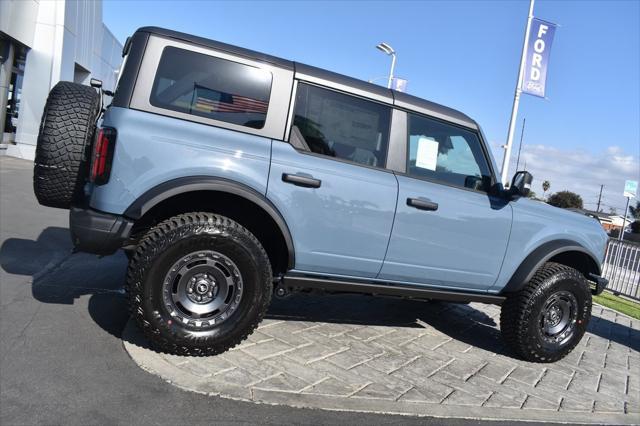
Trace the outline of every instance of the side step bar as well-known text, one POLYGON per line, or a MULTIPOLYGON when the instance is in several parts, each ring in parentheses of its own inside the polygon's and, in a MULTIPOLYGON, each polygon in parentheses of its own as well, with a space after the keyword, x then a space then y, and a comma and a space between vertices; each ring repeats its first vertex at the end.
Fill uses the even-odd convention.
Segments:
POLYGON ((505 299, 505 297, 496 295, 442 290, 417 286, 388 283, 381 284, 369 282, 360 282, 316 277, 292 275, 284 275, 282 284, 286 287, 323 290, 333 292, 358 293, 377 295, 383 295, 404 297, 411 298, 440 300, 458 302, 479 302, 489 304, 501 304, 505 299))

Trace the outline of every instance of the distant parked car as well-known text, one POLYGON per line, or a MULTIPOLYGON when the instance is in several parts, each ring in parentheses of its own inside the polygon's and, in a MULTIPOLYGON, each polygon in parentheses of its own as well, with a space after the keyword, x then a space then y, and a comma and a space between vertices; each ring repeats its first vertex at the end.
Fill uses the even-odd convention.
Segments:
POLYGON ((607 236, 596 220, 526 199, 533 176, 526 172, 517 172, 508 191, 502 187, 479 124, 461 112, 422 99, 317 68, 206 39, 159 28, 141 28, 125 43, 125 65, 112 102, 102 116, 100 95, 92 88, 62 81, 51 90, 44 113, 34 169, 34 188, 40 204, 69 209, 72 240, 79 251, 109 255, 122 247, 130 258, 126 285, 133 317, 157 349, 178 354, 207 355, 223 352, 245 339, 264 317, 273 293, 282 297, 294 291, 317 290, 502 304, 501 330, 509 346, 524 359, 541 362, 557 361, 571 351, 583 336, 591 315, 591 291, 600 292, 607 283, 600 275, 607 236))

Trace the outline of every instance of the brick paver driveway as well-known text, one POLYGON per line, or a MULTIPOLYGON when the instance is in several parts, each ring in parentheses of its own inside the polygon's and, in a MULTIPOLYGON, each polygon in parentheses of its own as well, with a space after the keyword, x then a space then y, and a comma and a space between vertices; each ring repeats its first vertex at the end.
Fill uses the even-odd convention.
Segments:
POLYGON ((493 419, 542 420, 569 422, 640 423, 640 322, 595 305, 589 331, 580 344, 568 357, 554 364, 532 364, 515 359, 504 346, 498 329, 499 307, 477 304, 463 305, 355 296, 316 296, 296 295, 284 300, 275 300, 264 322, 243 344, 222 355, 205 358, 180 357, 157 353, 147 348, 136 327, 130 323, 125 333, 125 346, 135 361, 144 368, 183 388, 200 392, 267 403, 331 409, 493 419))

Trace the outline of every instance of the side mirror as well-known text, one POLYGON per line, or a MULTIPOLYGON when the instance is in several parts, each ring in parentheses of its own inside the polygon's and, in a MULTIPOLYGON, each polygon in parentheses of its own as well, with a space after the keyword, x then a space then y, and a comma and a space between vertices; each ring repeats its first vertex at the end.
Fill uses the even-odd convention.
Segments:
POLYGON ((513 178, 511 185, 509 189, 509 193, 513 198, 514 196, 527 197, 529 194, 531 189, 531 185, 533 177, 529 172, 525 171, 517 171, 513 178))

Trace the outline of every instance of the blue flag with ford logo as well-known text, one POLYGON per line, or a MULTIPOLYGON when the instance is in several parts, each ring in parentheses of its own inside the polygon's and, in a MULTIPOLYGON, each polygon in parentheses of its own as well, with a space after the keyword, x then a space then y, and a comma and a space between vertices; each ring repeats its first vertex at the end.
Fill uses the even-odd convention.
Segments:
POLYGON ((555 24, 535 18, 533 18, 530 31, 526 54, 525 71, 522 83, 521 90, 526 93, 536 96, 545 97, 545 89, 547 72, 551 48, 556 28, 555 24))

